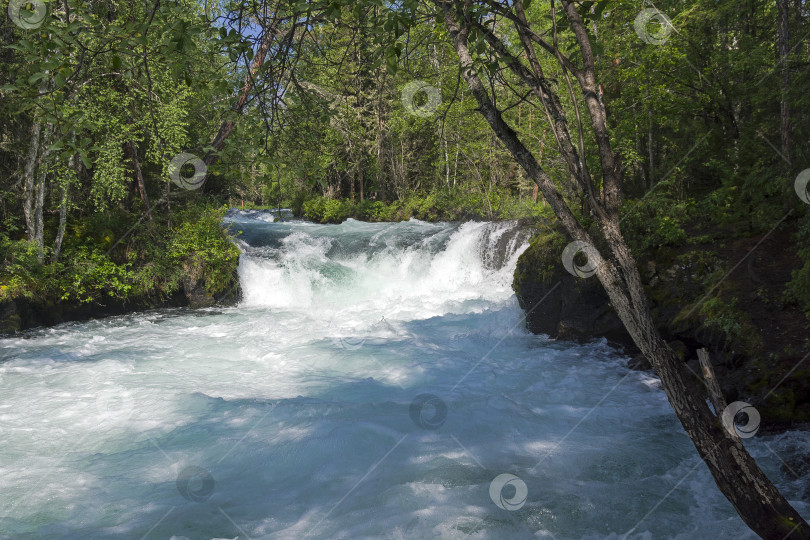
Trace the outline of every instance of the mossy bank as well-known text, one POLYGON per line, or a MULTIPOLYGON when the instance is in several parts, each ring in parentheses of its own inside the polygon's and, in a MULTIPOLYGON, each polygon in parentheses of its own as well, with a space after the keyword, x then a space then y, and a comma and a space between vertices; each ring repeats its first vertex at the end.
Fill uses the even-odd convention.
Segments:
POLYGON ((55 259, 53 252, 36 253, 29 242, 10 239, 7 234, 0 234, 0 254, 3 258, 3 272, 0 276, 0 334, 70 321, 101 317, 160 307, 203 307, 235 301, 239 296, 238 267, 239 251, 230 234, 221 224, 226 208, 210 204, 200 203, 178 212, 153 212, 151 219, 134 220, 125 212, 111 212, 77 221, 69 229, 59 258, 55 259))

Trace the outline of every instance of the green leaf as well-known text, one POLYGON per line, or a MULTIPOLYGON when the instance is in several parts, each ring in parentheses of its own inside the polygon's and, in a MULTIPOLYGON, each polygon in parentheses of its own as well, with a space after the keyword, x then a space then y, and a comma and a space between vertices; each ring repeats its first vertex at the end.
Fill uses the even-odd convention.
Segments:
POLYGON ((601 17, 602 14, 605 8, 608 6, 609 0, 602 0, 598 2, 594 11, 594 15, 597 17, 601 17))
POLYGON ((335 19, 339 19, 341 11, 341 7, 339 2, 331 2, 328 6, 325 11, 325 15, 329 20, 335 19))
POLYGON ((398 59, 396 54, 388 54, 386 57, 386 66, 388 71, 391 75, 395 75, 398 70, 398 59))
POLYGON ((111 64, 114 71, 119 71, 121 67, 122 63, 121 59, 118 55, 112 57, 111 64))
POLYGON ((38 72, 29 77, 28 82, 29 84, 33 84, 39 81, 44 78, 48 75, 46 72, 38 72))

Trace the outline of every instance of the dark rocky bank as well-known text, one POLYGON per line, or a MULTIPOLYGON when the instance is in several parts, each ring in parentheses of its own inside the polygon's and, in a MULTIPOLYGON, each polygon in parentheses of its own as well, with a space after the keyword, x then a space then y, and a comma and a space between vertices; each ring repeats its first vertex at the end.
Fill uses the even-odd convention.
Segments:
POLYGON ((124 300, 111 299, 103 304, 93 303, 66 302, 50 299, 40 299, 18 298, 0 302, 0 335, 12 333, 38 327, 51 326, 67 322, 83 321, 160 308, 187 307, 192 309, 210 307, 216 304, 225 305, 237 303, 240 293, 237 281, 229 292, 216 297, 208 292, 203 281, 187 278, 183 280, 181 289, 169 296, 159 298, 141 297, 124 300))
MULTIPOLYGON (((763 430, 773 429, 779 431, 796 427, 806 428, 810 419, 810 360, 808 350, 808 321, 800 309, 784 300, 785 286, 799 261, 783 247, 790 245, 788 231, 778 231, 751 252, 761 237, 735 239, 723 245, 691 245, 678 248, 661 248, 654 253, 636 256, 656 324, 663 337, 696 375, 694 384, 702 386, 696 351, 701 347, 708 350, 727 402, 748 401, 761 412, 763 430)), ((519 259, 514 277, 513 286, 521 306, 527 313, 527 327, 531 332, 555 338, 582 342, 602 338, 622 348, 631 357, 629 367, 648 371, 650 366, 627 333, 596 278, 578 278, 568 273, 561 263, 561 253, 568 242, 557 231, 537 231, 530 246, 519 259)))

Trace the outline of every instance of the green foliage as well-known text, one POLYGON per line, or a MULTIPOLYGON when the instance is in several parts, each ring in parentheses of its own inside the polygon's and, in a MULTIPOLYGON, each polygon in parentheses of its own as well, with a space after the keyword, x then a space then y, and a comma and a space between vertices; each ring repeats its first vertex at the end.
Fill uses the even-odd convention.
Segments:
POLYGON ((304 202, 302 206, 302 214, 306 219, 320 223, 339 223, 348 218, 374 222, 383 221, 404 221, 413 218, 425 221, 442 221, 485 220, 493 219, 502 220, 529 217, 551 217, 550 209, 540 204, 533 204, 530 199, 512 197, 504 189, 495 189, 483 197, 479 194, 462 191, 434 191, 420 194, 415 193, 388 204, 378 201, 355 202, 345 199, 330 199, 323 197, 317 197, 304 202))
MULTIPOLYGON (((291 206, 296 213, 323 224, 353 218, 374 221, 551 218, 550 207, 530 202, 534 186, 477 113, 477 101, 459 82, 458 59, 436 6, 429 3, 329 0, 205 5, 189 0, 156 3, 148 18, 139 2, 98 3, 70 0, 49 4, 50 15, 42 27, 34 32, 11 27, 0 38, 0 191, 4 221, 22 223, 23 175, 34 127, 42 128, 39 172, 44 179, 45 245, 36 247, 21 239, 27 230, 0 232, 0 295, 38 295, 75 286, 70 298, 83 301, 176 294, 185 279, 202 279, 212 292, 231 282, 236 250, 219 229, 220 204, 291 206), (226 20, 252 21, 269 13, 285 23, 307 19, 306 39, 292 44, 294 54, 277 62, 278 43, 252 75, 258 85, 238 118, 232 110, 258 46, 253 25, 233 29, 226 20), (206 196, 218 202, 202 204, 167 181, 167 162, 180 151, 205 155, 219 126, 228 119, 236 122, 205 186, 206 196), (419 116, 402 101, 404 88, 419 79, 434 89, 441 101, 432 115, 419 116), (135 176, 136 156, 152 203, 171 201, 171 213, 160 210, 108 254, 114 243, 145 216, 135 176), (67 231, 59 261, 52 263, 64 187, 67 231), (293 76, 280 93, 278 66, 293 76)), ((734 0, 665 2, 657 7, 669 15, 678 31, 659 47, 643 42, 630 28, 640 8, 636 2, 598 0, 577 7, 593 33, 597 75, 606 108, 613 150, 622 157, 622 229, 635 252, 653 255, 683 250, 696 230, 705 244, 723 235, 755 234, 769 229, 796 199, 790 188, 796 174, 770 146, 778 141, 780 65, 790 66, 791 83, 783 93, 791 104, 794 168, 807 159, 800 142, 808 140, 807 50, 795 46, 786 62, 775 57, 775 6, 761 1, 743 12, 734 0)), ((561 157, 539 101, 508 68, 526 60, 513 29, 502 17, 492 17, 491 3, 469 2, 464 15, 502 35, 507 51, 496 55, 478 29, 468 36, 475 66, 506 120, 537 158, 586 229, 591 219, 561 157)), ((571 96, 558 61, 538 48, 538 60, 576 138, 575 118, 586 110, 578 94, 571 96)), ((798 242, 802 266, 794 271, 788 294, 810 314, 810 252, 806 218, 798 242)), ((530 25, 543 32, 549 29, 550 3, 523 1, 530 25)), ((579 64, 572 32, 557 4, 558 40, 564 53, 579 64)), ((585 130, 585 157, 598 192, 601 181, 593 137, 585 130)), ((806 35, 807 13, 791 6, 791 36, 806 35)))
POLYGON ((303 215, 308 219, 320 223, 339 223, 354 215, 354 206, 352 202, 319 197, 305 202, 303 205, 303 215))
POLYGON ((13 241, 5 234, 0 234, 0 299, 25 297, 43 302, 91 303, 102 304, 111 299, 119 301, 131 300, 142 303, 149 298, 158 300, 167 298, 179 291, 184 280, 202 284, 210 295, 222 294, 234 289, 236 285, 235 273, 240 252, 222 225, 225 208, 200 202, 174 214, 171 228, 159 217, 152 222, 134 226, 126 218, 126 214, 112 213, 105 216, 96 215, 73 226, 62 256, 57 263, 39 264, 34 244, 26 241, 13 241), (130 227, 134 232, 113 250, 116 238, 121 238, 130 227))
POLYGON ((808 319, 810 319, 810 213, 806 213, 802 218, 800 227, 797 233, 797 245, 801 246, 797 253, 802 266, 792 272, 792 278, 787 287, 787 292, 790 297, 798 302, 805 313, 808 319))
POLYGON ((687 234, 684 227, 694 214, 694 203, 690 201, 685 202, 674 200, 668 192, 668 185, 663 185, 640 201, 635 201, 625 204, 623 210, 622 227, 632 248, 640 252, 645 252, 667 246, 679 246, 684 244, 687 238, 687 234))
POLYGON ((60 301, 77 301, 81 303, 88 303, 92 302, 103 303, 107 298, 125 299, 132 288, 133 273, 130 269, 131 263, 117 264, 108 257, 106 253, 94 247, 81 246, 66 253, 66 259, 70 261, 69 265, 58 264, 49 267, 58 274, 49 276, 54 285, 61 289, 60 301))
POLYGON ((12 240, 5 231, 0 231, 0 300, 12 299, 16 297, 26 297, 31 298, 39 286, 39 281, 42 276, 43 269, 37 258, 38 250, 34 244, 25 240, 12 240))
POLYGON ((208 293, 214 295, 223 293, 234 287, 234 271, 238 263, 240 251, 222 227, 222 220, 228 207, 205 206, 191 209, 175 215, 180 224, 172 229, 167 246, 167 254, 171 267, 182 270, 184 279, 190 279, 194 282, 202 280, 208 293))
POLYGON ((750 322, 750 316, 736 307, 738 300, 734 298, 727 302, 716 296, 704 302, 699 310, 699 314, 703 319, 703 326, 711 332, 719 332, 723 338, 723 342, 728 346, 733 345, 742 346, 747 354, 753 354, 762 349, 763 342, 759 333, 750 322))
POLYGON ((236 287, 235 274, 240 252, 226 229, 222 225, 225 208, 207 203, 201 202, 172 215, 172 227, 156 222, 142 226, 129 244, 127 257, 135 265, 133 279, 135 296, 165 298, 181 290, 184 281, 190 284, 201 283, 210 295, 220 295, 236 287))

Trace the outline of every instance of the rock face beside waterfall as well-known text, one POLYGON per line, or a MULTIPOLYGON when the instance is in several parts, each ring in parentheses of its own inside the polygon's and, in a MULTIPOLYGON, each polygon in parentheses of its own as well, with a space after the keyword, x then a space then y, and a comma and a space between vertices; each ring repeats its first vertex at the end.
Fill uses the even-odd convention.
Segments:
MULTIPOLYGON (((535 236, 529 248, 518 258, 513 284, 520 305, 526 312, 527 327, 531 332, 565 340, 580 341, 604 338, 616 345, 623 347, 628 354, 636 356, 639 352, 611 305, 606 293, 597 279, 576 277, 565 270, 560 257, 567 242, 561 234, 554 232, 535 236)), ((744 342, 710 324, 705 324, 705 316, 694 304, 702 295, 702 279, 721 269, 721 260, 705 254, 677 258, 662 268, 650 260, 640 259, 639 268, 657 328, 679 355, 687 356, 700 347, 715 349, 717 360, 733 362, 752 352, 756 344, 744 342)), ((639 357, 634 365, 648 367, 639 357)))
POLYGON ((531 220, 521 219, 489 224, 481 239, 481 251, 485 266, 492 269, 500 269, 504 267, 517 250, 539 232, 531 220))
POLYGON ((527 328, 532 332, 566 340, 581 341, 599 337, 606 337, 615 343, 627 346, 632 344, 622 324, 610 306, 605 292, 596 279, 579 279, 566 271, 560 261, 559 256, 565 245, 562 235, 542 235, 535 238, 531 245, 518 259, 513 286, 520 304, 526 313, 527 328))

